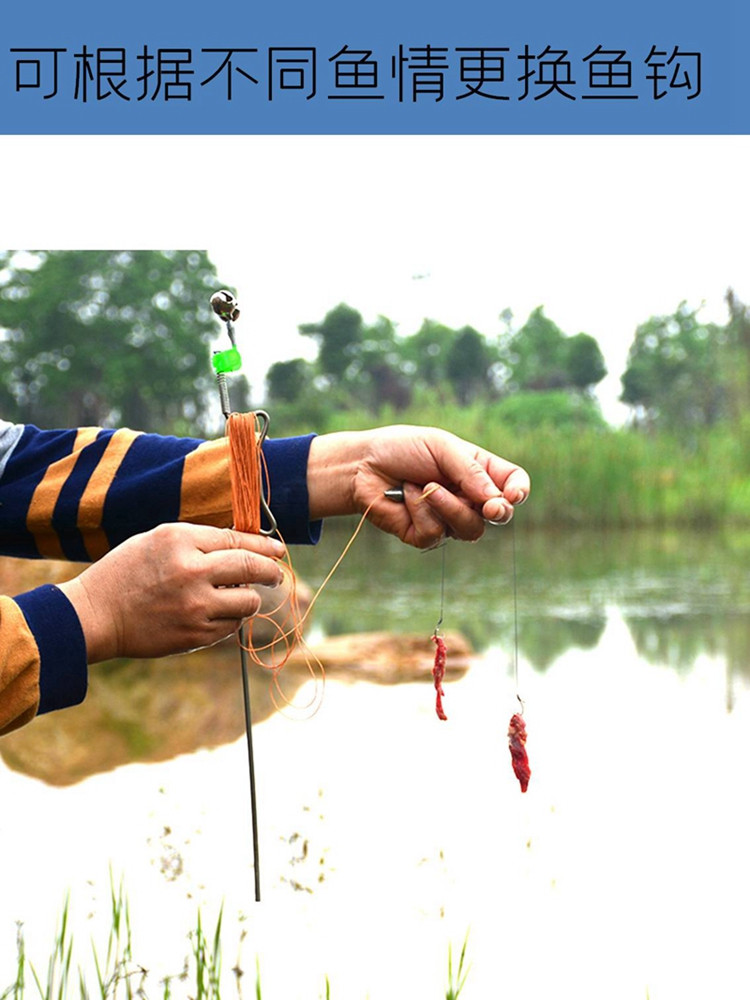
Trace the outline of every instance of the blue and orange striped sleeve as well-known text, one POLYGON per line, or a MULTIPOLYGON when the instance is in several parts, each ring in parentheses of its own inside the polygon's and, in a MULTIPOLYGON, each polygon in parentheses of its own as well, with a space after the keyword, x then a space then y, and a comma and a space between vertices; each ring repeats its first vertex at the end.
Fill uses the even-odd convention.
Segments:
MULTIPOLYGON (((43 431, 30 425, 0 425, 0 461, 2 457, 2 434, 15 433, 14 445, 6 451, 4 466, 0 465, 0 552, 7 555, 89 562, 97 559, 124 539, 165 522, 181 520, 227 527, 232 524, 228 442, 223 438, 214 441, 160 436, 121 429, 82 428, 77 430, 43 431)), ((298 438, 269 440, 264 447, 272 505, 283 537, 290 543, 314 543, 320 535, 320 525, 309 522, 306 480, 307 459, 312 435, 298 438)))
MULTIPOLYGON (((183 489, 195 493, 197 480, 208 470, 194 469, 183 483, 186 456, 207 446, 201 440, 164 437, 131 431, 88 428, 45 432, 28 424, 22 427, 0 477, 0 549, 4 554, 37 558, 53 558, 85 562, 97 559, 130 535, 145 531, 163 522, 179 520, 183 489)), ((215 477, 210 489, 211 506, 197 519, 224 526, 232 523, 227 463, 222 474, 211 468, 215 477)))

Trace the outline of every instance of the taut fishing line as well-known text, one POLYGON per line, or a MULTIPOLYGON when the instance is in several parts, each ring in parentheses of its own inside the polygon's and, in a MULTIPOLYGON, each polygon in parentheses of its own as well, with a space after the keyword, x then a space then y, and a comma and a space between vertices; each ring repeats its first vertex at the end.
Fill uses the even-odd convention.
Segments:
POLYGON ((527 735, 524 717, 524 703, 520 695, 519 680, 518 612, 516 535, 514 518, 511 523, 513 618, 514 635, 513 642, 513 671, 516 698, 520 706, 520 711, 513 714, 509 722, 508 737, 513 771, 519 782, 522 794, 526 792, 531 775, 526 748, 527 735))
MULTIPOLYGON (((524 704, 520 694, 519 673, 519 634, 518 611, 517 558, 515 520, 510 524, 511 542, 511 564, 513 619, 513 632, 512 665, 515 694, 521 710, 513 714, 509 722, 508 737, 513 771, 520 784, 521 792, 526 792, 531 772, 525 747, 527 736, 525 723, 523 718, 524 704)), ((439 617, 431 637, 436 646, 434 659, 433 674, 436 697, 435 709, 437 717, 442 721, 448 721, 443 706, 444 691, 443 684, 446 669, 447 647, 441 628, 444 619, 446 571, 446 543, 444 539, 441 545, 442 553, 440 583, 440 604, 439 617)))
POLYGON ((446 555, 447 543, 444 539, 441 544, 441 573, 440 596, 440 610, 438 620, 433 631, 432 640, 436 646, 433 670, 432 670, 436 695, 435 709, 437 717, 442 721, 448 721, 444 710, 442 700, 445 695, 442 684, 445 674, 447 658, 447 648, 441 629, 444 618, 446 568, 446 555))

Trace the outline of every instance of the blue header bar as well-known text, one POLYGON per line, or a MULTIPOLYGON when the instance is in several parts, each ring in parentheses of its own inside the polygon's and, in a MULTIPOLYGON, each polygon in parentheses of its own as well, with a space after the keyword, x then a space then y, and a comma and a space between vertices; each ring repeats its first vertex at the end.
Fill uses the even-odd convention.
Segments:
POLYGON ((338 0, 208 4, 185 0, 133 0, 119 5, 97 1, 28 0, 4 11, 0 48, 0 114, 2 134, 748 134, 750 87, 744 67, 750 24, 750 4, 734 0, 689 5, 682 0, 634 0, 610 2, 539 0, 516 4, 472 0, 448 6, 425 0, 380 0, 377 5, 338 0))

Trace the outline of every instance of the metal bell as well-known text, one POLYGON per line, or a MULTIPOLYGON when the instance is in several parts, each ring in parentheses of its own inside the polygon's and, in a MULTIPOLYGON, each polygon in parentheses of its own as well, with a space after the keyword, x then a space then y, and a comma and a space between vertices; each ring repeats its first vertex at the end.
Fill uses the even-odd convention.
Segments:
POLYGON ((236 298, 229 290, 221 290, 216 292, 211 296, 210 303, 213 310, 222 320, 235 322, 238 319, 240 312, 236 298))

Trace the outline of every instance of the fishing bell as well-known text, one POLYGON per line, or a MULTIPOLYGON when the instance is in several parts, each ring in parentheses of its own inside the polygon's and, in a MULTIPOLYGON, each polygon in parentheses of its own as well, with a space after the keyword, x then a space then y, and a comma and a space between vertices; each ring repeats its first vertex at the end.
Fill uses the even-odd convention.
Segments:
POLYGON ((234 322, 239 318, 240 312, 236 297, 229 291, 225 289, 216 292, 211 296, 210 303, 212 308, 216 315, 226 322, 229 321, 234 322))

